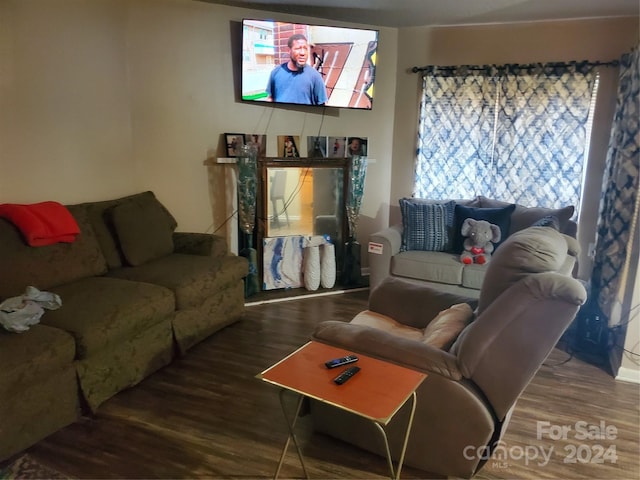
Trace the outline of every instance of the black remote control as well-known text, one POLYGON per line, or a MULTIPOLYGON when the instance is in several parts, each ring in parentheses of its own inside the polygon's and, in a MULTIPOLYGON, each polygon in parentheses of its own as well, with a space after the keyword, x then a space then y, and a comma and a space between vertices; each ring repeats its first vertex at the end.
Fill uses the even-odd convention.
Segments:
POLYGON ((358 357, 352 353, 347 356, 330 360, 324 363, 327 368, 335 368, 344 365, 352 363, 358 361, 358 357))
POLYGON ((334 378, 334 382, 339 385, 343 384, 356 374, 356 373, 360 371, 360 367, 356 366, 354 366, 344 370, 341 374, 334 378))

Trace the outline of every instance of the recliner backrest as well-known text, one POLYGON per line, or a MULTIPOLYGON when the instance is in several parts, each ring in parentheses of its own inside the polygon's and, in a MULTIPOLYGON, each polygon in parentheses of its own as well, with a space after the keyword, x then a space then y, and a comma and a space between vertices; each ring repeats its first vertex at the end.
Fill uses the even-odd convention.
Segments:
POLYGON ((530 227, 512 234, 497 248, 488 266, 480 293, 478 307, 478 313, 482 313, 489 305, 512 285, 521 279, 534 273, 551 272, 571 272, 572 265, 567 265, 577 254, 575 245, 569 246, 567 237, 551 227, 530 227))
POLYGON ((450 350, 457 358, 462 375, 475 383, 482 391, 491 404, 498 419, 503 420, 575 316, 579 308, 586 301, 586 291, 580 282, 559 271, 565 263, 567 252, 563 235, 548 227, 533 227, 512 235, 500 246, 489 265, 480 295, 477 318, 460 335, 450 350))

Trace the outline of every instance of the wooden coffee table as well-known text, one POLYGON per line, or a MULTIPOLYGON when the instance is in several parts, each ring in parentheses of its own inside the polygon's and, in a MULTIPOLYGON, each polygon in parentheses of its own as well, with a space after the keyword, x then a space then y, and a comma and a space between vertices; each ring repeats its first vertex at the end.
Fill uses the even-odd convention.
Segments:
POLYGON ((351 351, 317 342, 311 341, 261 373, 257 377, 264 381, 281 387, 280 400, 289 431, 274 477, 278 476, 291 440, 293 441, 305 475, 309 479, 300 448, 294 433, 294 429, 304 398, 308 397, 371 420, 381 433, 385 445, 386 455, 392 478, 399 478, 413 421, 416 404, 416 389, 426 377, 426 374, 351 351), (404 441, 397 467, 394 469, 385 428, 397 412, 411 398, 411 411, 405 433, 404 441), (324 362, 344 356, 354 352, 360 359, 355 363, 332 369, 325 368, 324 362), (334 383, 333 379, 345 369, 356 365, 362 370, 341 386, 334 383), (286 391, 296 392, 299 396, 294 416, 289 418, 283 396, 286 391))

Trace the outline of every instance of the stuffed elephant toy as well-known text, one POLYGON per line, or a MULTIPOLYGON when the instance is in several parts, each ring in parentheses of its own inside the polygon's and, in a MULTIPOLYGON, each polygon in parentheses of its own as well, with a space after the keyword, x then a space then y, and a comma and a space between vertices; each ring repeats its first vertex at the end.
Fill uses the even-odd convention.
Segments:
POLYGON ((501 234, 500 227, 483 220, 476 220, 472 218, 466 218, 463 223, 461 229, 462 236, 466 237, 463 244, 464 249, 460 257, 461 262, 465 264, 470 264, 474 263, 481 264, 489 263, 494 247, 493 243, 501 241, 501 234))

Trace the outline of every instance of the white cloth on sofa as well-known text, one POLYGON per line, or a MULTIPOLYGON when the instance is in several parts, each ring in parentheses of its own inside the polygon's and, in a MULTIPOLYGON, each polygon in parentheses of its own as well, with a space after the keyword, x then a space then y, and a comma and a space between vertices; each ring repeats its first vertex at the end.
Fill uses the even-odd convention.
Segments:
POLYGON ((18 333, 26 331, 33 325, 37 324, 44 313, 44 309, 54 310, 59 308, 62 304, 60 297, 55 293, 41 291, 32 286, 28 286, 23 295, 9 298, 0 304, 0 324, 7 330, 11 332, 18 333))

